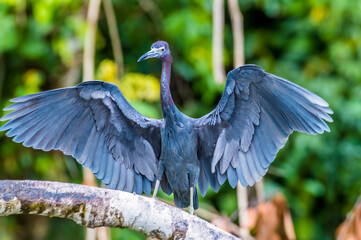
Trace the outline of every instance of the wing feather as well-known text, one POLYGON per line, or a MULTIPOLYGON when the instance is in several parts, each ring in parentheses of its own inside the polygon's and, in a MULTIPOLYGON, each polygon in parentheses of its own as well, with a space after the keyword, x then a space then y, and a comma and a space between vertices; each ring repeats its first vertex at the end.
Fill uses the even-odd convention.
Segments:
POLYGON ((11 99, 12 104, 4 109, 13 111, 3 117, 0 121, 9 121, 0 128, 1 131, 7 131, 6 135, 12 137, 14 141, 21 142, 26 146, 47 151, 52 149, 59 150, 74 157, 79 163, 88 168, 110 188, 124 190, 140 194, 143 190, 149 195, 155 177, 160 151, 160 128, 163 120, 150 119, 141 115, 130 105, 116 86, 112 84, 99 81, 88 81, 73 87, 52 90, 11 99))
POLYGON ((120 176, 117 187, 115 188, 119 190, 124 190, 126 184, 127 178, 127 168, 123 165, 121 165, 120 176))
POLYGON ((143 175, 142 179, 143 185, 143 192, 148 195, 150 195, 151 191, 151 184, 149 180, 145 177, 143 175))
POLYGON ((237 174, 236 170, 232 167, 229 167, 227 170, 227 175, 228 181, 232 188, 235 188, 237 184, 238 180, 237 174))
POLYGON ((224 92, 218 105, 212 112, 196 120, 195 124, 198 130, 199 140, 198 148, 201 164, 202 174, 208 178, 201 180, 202 189, 205 189, 204 183, 209 183, 216 192, 227 177, 231 186, 235 187, 238 179, 243 186, 252 185, 266 174, 269 166, 275 158, 278 152, 285 144, 289 136, 294 130, 314 134, 319 134, 330 130, 325 121, 332 122, 332 118, 328 115, 333 113, 328 106, 327 102, 315 94, 289 81, 267 73, 255 65, 245 65, 229 72, 224 92))

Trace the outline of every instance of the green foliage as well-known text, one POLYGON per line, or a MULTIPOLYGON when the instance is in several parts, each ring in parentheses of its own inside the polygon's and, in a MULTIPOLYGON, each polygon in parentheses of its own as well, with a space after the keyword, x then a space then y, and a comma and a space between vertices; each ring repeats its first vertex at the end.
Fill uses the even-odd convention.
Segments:
MULTIPOLYGON (((292 134, 285 148, 281 150, 266 177, 265 185, 267 197, 281 190, 288 198, 298 238, 303 239, 333 239, 335 230, 351 208, 361 190, 360 174, 361 170, 361 40, 361 1, 343 1, 321 0, 302 1, 280 0, 239 1, 244 17, 246 62, 257 64, 269 72, 282 76, 315 92, 327 100, 334 111, 334 123, 330 124, 331 132, 316 137, 300 133, 292 134)), ((117 79, 114 65, 112 51, 104 11, 101 12, 98 26, 96 50, 96 62, 97 78, 118 84, 137 109, 147 116, 160 118, 161 114, 156 79, 160 77, 160 62, 155 60, 139 63, 135 62, 150 46, 152 42, 161 39, 169 42, 174 60, 171 86, 174 99, 182 110, 193 117, 198 117, 210 111, 217 103, 223 91, 223 86, 218 86, 213 82, 211 61, 212 53, 212 1, 166 1, 154 0, 155 5, 146 10, 139 5, 139 1, 127 1, 113 0, 123 49, 126 74, 123 79, 117 79)), ((9 98, 80 82, 81 76, 66 78, 74 72, 81 71, 80 65, 85 27, 84 14, 87 8, 81 0, 52 1, 44 0, 2 0, 0 6, 0 107, 7 106, 9 98)), ((81 183, 81 167, 70 158, 64 158, 61 153, 45 153, 23 147, 13 142, 0 133, 0 179, 39 179, 81 183)), ((25 221, 22 217, 0 218, 0 239, 19 238, 19 234, 37 223, 45 228, 45 239, 67 238, 80 239, 85 237, 81 227, 70 221, 60 219, 25 221)), ((217 195, 210 190, 205 199, 201 199, 201 204, 213 204, 219 211, 231 215, 236 209, 236 193, 226 183, 217 195)), ((225 43, 225 63, 227 71, 232 69, 232 35, 229 17, 226 10, 225 43)), ((144 239, 144 235, 125 230, 111 229, 114 239, 144 239)))

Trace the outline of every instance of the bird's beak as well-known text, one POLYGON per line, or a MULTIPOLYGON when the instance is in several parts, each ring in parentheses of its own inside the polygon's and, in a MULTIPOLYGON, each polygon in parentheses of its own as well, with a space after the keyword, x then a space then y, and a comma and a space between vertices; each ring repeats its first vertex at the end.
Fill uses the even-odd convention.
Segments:
POLYGON ((160 54, 160 50, 155 48, 153 49, 152 49, 139 58, 137 62, 143 61, 143 60, 151 58, 158 57, 160 54))

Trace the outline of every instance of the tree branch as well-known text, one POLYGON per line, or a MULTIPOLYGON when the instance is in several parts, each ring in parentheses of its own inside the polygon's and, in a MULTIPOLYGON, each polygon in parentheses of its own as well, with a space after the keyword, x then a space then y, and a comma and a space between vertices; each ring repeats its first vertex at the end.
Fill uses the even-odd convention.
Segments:
POLYGON ((162 239, 238 239, 213 225, 203 220, 180 209, 168 205, 155 199, 120 191, 106 189, 74 184, 54 182, 23 180, 25 181, 9 180, 0 180, 0 216, 5 216, 17 214, 31 214, 72 219, 77 223, 83 226, 93 228, 103 226, 124 228, 128 228, 162 239))

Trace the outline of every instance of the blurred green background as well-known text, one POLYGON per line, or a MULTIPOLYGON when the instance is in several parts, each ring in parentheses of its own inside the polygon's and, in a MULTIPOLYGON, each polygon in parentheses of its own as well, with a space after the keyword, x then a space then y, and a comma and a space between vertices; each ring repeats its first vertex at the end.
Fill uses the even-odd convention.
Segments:
MULTIPOLYGON (((361 1, 313 0, 240 0, 239 5, 244 16, 245 54, 246 63, 258 64, 267 71, 283 77, 309 89, 327 100, 334 112, 331 133, 315 136, 298 133, 292 134, 287 144, 280 152, 265 178, 265 189, 267 197, 278 192, 284 193, 289 203, 297 237, 301 239, 333 239, 338 225, 342 222, 360 194, 361 184, 361 1)), ((121 77, 117 76, 104 9, 100 13, 96 41, 96 79, 117 83, 125 95, 136 108, 147 116, 160 118, 159 83, 161 64, 155 60, 137 63, 137 59, 150 48, 152 42, 162 39, 170 43, 173 59, 171 87, 174 100, 181 110, 193 117, 199 117, 216 107, 224 87, 215 85, 212 74, 212 1, 196 0, 165 1, 155 0, 147 5, 145 0, 129 1, 113 0, 124 57, 125 74, 121 77)), ((6 107, 12 97, 65 86, 74 85, 81 81, 82 54, 87 6, 88 1, 72 0, 0 0, 0 108, 6 107)), ((70 157, 65 157, 59 152, 40 152, 14 143, 0 132, 0 179, 38 179, 82 183, 82 168, 70 157)), ((80 239, 84 238, 84 229, 70 220, 29 216, 0 217, 0 239, 80 239)), ((237 209, 236 192, 226 183, 216 195, 211 189, 201 203, 209 203, 222 213, 230 215, 237 209)), ((227 71, 232 69, 233 50, 230 18, 226 9, 224 58, 227 71)), ((127 230, 112 229, 112 238, 117 239, 145 239, 144 235, 127 230)))

